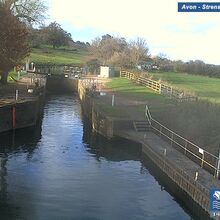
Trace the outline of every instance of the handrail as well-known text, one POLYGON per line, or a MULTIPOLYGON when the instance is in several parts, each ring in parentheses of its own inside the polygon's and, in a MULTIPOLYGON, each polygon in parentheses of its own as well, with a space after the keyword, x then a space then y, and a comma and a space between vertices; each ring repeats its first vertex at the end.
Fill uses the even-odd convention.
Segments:
POLYGON ((152 118, 148 107, 146 104, 145 113, 145 114, 147 118, 149 124, 151 127, 151 122, 152 118))
MULTIPOLYGON (((150 113, 150 111, 147 105, 146 104, 145 113, 146 117, 150 124, 151 128, 158 132, 169 140, 171 141, 171 147, 174 143, 175 144, 184 150, 185 155, 187 155, 187 153, 194 158, 198 160, 199 160, 199 164, 201 167, 205 169, 211 173, 216 177, 217 177, 220 171, 217 166, 215 165, 219 163, 219 158, 216 156, 201 148, 195 144, 163 125, 152 117, 150 113), (185 146, 176 140, 175 139, 176 137, 183 141, 185 144, 185 146), (214 173, 209 171, 211 170, 209 169, 214 170, 214 173), (207 161, 207 156, 208 158, 211 161, 207 161), (206 164, 207 168, 203 166, 206 164), (159 126, 159 128, 156 127, 159 126), (195 153, 197 152, 198 154, 195 153)), ((193 161, 197 163, 198 163, 197 161, 193 161)))

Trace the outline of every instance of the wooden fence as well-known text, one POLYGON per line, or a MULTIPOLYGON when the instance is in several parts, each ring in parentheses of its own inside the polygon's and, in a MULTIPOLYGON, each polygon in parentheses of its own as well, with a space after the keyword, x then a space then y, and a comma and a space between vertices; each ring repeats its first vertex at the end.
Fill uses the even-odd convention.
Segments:
POLYGON ((146 77, 140 76, 138 74, 129 72, 127 71, 120 71, 120 77, 128 78, 129 79, 134 81, 139 84, 147 87, 153 90, 157 93, 177 100, 178 101, 196 101, 198 97, 194 96, 193 96, 182 90, 180 90, 176 89, 171 86, 165 84, 158 81, 156 81, 146 77))

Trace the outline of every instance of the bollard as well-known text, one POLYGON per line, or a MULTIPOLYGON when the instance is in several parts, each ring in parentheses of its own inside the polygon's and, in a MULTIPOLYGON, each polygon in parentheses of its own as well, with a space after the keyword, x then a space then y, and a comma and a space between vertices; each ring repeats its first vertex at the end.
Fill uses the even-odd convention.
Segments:
POLYGON ((18 90, 16 90, 15 95, 15 99, 17 102, 18 98, 18 90))
POLYGON ((165 147, 164 152, 164 156, 166 156, 167 151, 165 147))
POLYGON ((195 181, 199 180, 198 179, 198 175, 199 175, 198 171, 196 171, 195 176, 194 182, 195 181))
POLYGON ((113 93, 112 98, 112 108, 114 105, 115 99, 115 95, 113 93))
POLYGON ((17 128, 16 127, 16 106, 13 106, 12 109, 12 121, 13 129, 17 128))

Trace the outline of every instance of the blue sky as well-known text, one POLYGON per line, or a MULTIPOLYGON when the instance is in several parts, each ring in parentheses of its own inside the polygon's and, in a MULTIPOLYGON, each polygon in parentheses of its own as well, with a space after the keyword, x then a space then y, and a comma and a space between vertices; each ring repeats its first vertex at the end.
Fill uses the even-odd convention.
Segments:
POLYGON ((159 53, 166 53, 170 59, 181 59, 185 61, 192 59, 200 59, 208 63, 220 64, 220 45, 219 41, 220 37, 220 13, 177 13, 177 0, 106 0, 47 0, 49 5, 49 21, 57 21, 66 30, 71 33, 74 40, 86 41, 90 42, 94 38, 102 35, 108 33, 114 36, 119 36, 124 37, 129 40, 138 37, 144 38, 148 44, 151 54, 156 55, 159 53))

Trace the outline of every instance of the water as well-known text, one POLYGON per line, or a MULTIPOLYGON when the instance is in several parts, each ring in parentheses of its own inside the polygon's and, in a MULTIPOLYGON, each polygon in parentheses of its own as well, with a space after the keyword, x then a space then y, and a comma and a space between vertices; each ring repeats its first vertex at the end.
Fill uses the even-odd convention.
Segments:
POLYGON ((36 129, 26 129, 18 131, 14 134, 9 133, 0 136, 0 156, 1 160, 0 181, 0 220, 19 219, 35 220, 43 219, 47 220, 76 219, 108 219, 112 220, 123 219, 147 219, 152 220, 156 219, 171 220, 192 219, 180 206, 171 195, 164 190, 162 191, 159 184, 142 163, 140 159, 141 154, 138 146, 125 142, 110 143, 94 136, 83 126, 79 101, 75 96, 53 96, 49 98, 45 106, 43 118, 41 122, 36 129))

